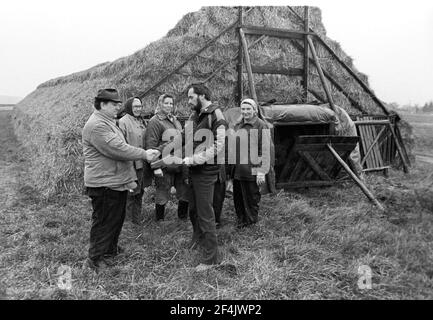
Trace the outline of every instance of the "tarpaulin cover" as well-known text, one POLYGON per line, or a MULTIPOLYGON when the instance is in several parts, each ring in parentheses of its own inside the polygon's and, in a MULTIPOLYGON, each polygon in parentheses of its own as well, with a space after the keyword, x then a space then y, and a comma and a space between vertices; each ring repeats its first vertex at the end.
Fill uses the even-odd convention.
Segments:
MULTIPOLYGON (((271 123, 278 121, 278 122, 293 123, 332 123, 337 124, 338 120, 334 112, 329 107, 323 106, 304 104, 298 104, 294 105, 280 105, 262 106, 261 109, 263 117, 271 123)), ((234 126, 234 124, 240 120, 241 115, 240 108, 230 108, 224 112, 226 119, 229 123, 230 127, 234 126)))

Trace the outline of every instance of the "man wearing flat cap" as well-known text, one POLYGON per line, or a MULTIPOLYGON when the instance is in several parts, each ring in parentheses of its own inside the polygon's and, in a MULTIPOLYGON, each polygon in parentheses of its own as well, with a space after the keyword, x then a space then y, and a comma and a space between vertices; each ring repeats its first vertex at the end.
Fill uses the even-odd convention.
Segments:
POLYGON ((122 250, 118 245, 118 240, 123 224, 125 216, 125 208, 128 191, 135 188, 137 179, 132 160, 144 160, 151 161, 161 154, 159 150, 137 148, 127 144, 121 131, 116 124, 116 116, 122 105, 122 101, 116 89, 100 89, 94 100, 94 111, 84 126, 82 133, 83 152, 85 160, 84 175, 84 181, 87 195, 91 198, 93 210, 92 217, 92 224, 90 232, 90 245, 86 265, 97 271, 110 265, 110 258, 118 254, 122 250))

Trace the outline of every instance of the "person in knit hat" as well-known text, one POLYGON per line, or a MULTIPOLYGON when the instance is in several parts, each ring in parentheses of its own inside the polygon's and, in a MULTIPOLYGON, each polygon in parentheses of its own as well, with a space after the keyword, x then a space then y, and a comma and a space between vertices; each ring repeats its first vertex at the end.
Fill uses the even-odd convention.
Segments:
POLYGON ((242 144, 248 148, 247 152, 242 151, 241 143, 238 143, 236 150, 237 155, 235 164, 232 171, 233 185, 233 196, 235 209, 237 217, 237 228, 243 228, 255 224, 258 220, 258 214, 259 204, 261 197, 260 188, 265 185, 266 181, 265 177, 269 170, 270 166, 270 132, 265 122, 258 117, 258 108, 256 102, 252 99, 244 99, 241 103, 241 117, 235 125, 234 130, 239 133, 240 130, 245 130, 248 141, 242 141, 242 144), (252 160, 256 154, 261 159, 261 163, 259 164, 252 160), (252 147, 258 148, 253 152, 252 147), (257 131, 256 135, 250 133, 257 131))

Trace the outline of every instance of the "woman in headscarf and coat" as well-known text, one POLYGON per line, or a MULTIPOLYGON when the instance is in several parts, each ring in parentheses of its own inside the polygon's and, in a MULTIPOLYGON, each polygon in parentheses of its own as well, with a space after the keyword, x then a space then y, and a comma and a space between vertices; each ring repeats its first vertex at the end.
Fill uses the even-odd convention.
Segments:
MULTIPOLYGON (((155 216, 156 220, 163 220, 165 216, 165 206, 170 198, 170 191, 173 186, 176 190, 176 196, 178 200, 178 210, 177 214, 179 219, 186 220, 188 216, 188 185, 187 187, 188 172, 186 167, 177 165, 156 169, 154 171, 156 189, 155 196, 155 216)), ((182 125, 175 116, 174 97, 168 94, 164 94, 159 97, 155 113, 148 123, 145 138, 145 148, 155 148, 159 150, 169 143, 163 139, 164 132, 170 129, 178 132, 179 137, 181 137, 182 125)))
MULTIPOLYGON (((132 97, 126 101, 123 110, 125 114, 119 121, 119 127, 123 133, 128 144, 140 148, 144 148, 144 140, 146 128, 141 118, 142 110, 142 100, 138 97, 132 97)), ((133 162, 133 164, 136 171, 137 179, 137 187, 128 193, 126 205, 126 218, 136 224, 140 225, 143 221, 142 206, 142 200, 144 192, 144 188, 151 184, 151 179, 145 179, 145 173, 146 169, 149 170, 148 163, 141 160, 137 160, 133 162)))

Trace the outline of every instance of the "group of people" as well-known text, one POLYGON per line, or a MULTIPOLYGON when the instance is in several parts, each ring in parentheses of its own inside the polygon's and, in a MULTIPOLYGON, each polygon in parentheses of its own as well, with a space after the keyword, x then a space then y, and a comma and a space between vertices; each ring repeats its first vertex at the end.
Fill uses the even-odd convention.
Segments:
MULTIPOLYGON (((142 100, 137 96, 127 100, 124 105, 116 89, 100 89, 94 100, 94 111, 84 126, 82 134, 83 150, 85 160, 84 179, 87 194, 91 199, 93 209, 89 251, 86 266, 96 270, 110 266, 113 258, 124 250, 117 243, 126 217, 138 225, 143 221, 142 200, 145 188, 155 182, 155 220, 163 220, 165 216, 165 207, 170 198, 171 188, 175 188, 178 201, 177 218, 184 220, 191 219, 193 233, 189 248, 202 247, 203 256, 196 270, 204 270, 222 261, 218 248, 216 229, 220 222, 227 181, 233 180, 233 197, 238 229, 257 223, 260 198, 260 186, 266 183, 266 166, 250 161, 249 153, 244 161, 239 161, 239 154, 234 163, 220 162, 221 154, 231 153, 226 146, 228 125, 222 111, 217 104, 213 103, 210 90, 202 84, 191 84, 188 89, 188 104, 191 109, 191 115, 183 128, 176 116, 175 99, 171 94, 164 94, 159 97, 154 116, 146 123, 142 121, 142 100), (181 142, 181 156, 176 163, 163 164, 168 150, 172 150, 175 139, 181 142), (211 133, 205 149, 202 142, 207 138, 195 139, 204 131, 211 133), (121 109, 126 114, 117 121, 117 115, 121 109), (185 151, 192 146, 192 154, 185 151), (162 166, 153 167, 158 161, 162 166), (194 139, 187 135, 192 132, 194 139)), ((259 155, 270 151, 262 146, 263 132, 267 132, 267 124, 259 118, 256 101, 244 98, 240 106, 241 116, 234 126, 234 131, 243 130, 248 133, 255 130, 258 134, 246 135, 247 140, 240 143, 247 145, 248 154, 252 146, 258 146, 259 155)))

